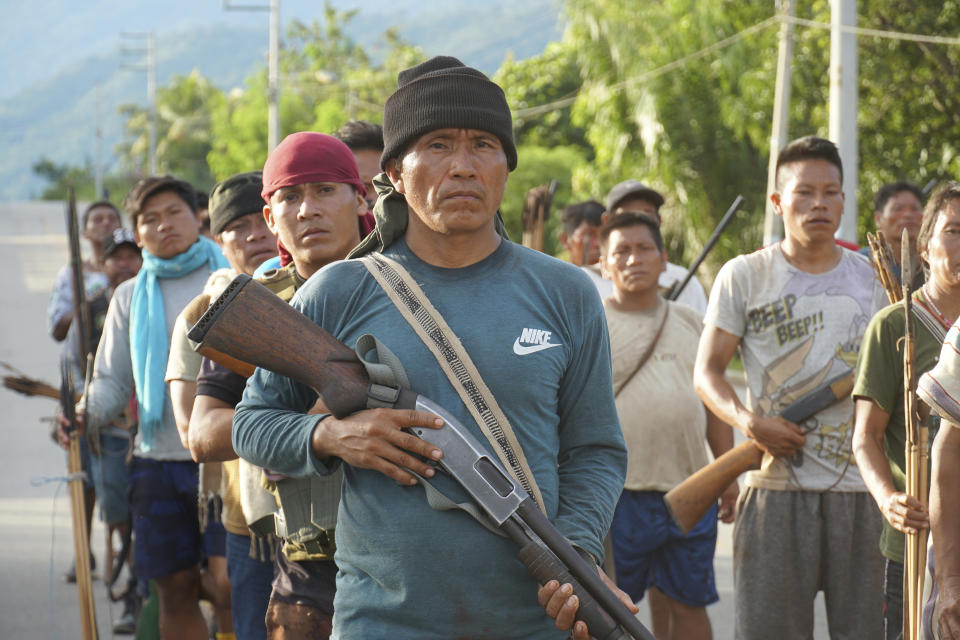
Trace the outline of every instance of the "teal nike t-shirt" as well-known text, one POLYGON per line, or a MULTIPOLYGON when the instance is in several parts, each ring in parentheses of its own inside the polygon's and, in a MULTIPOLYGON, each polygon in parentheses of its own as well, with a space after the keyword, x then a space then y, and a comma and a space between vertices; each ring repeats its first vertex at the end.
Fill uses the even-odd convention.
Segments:
MULTIPOLYGON (((603 310, 595 287, 578 268, 505 240, 483 261, 462 269, 443 269, 422 262, 399 239, 384 252, 407 269, 463 344, 512 425, 546 503, 547 514, 563 535, 598 558, 624 480, 627 458, 613 399, 609 343, 603 310)), ((565 637, 537 604, 535 581, 516 558, 516 544, 491 533, 462 511, 435 512, 427 504, 422 487, 401 486, 381 473, 346 465, 336 534, 338 574, 334 624, 335 638, 449 639, 454 637, 546 639, 565 637)), ((486 439, 432 355, 359 260, 334 263, 316 273, 290 303, 352 349, 361 335, 372 333, 401 359, 413 389, 446 408, 486 446, 486 439)), ((317 399, 313 390, 280 376, 259 369, 250 380, 234 421, 234 443, 239 455, 265 467, 296 477, 331 471, 309 451, 309 438, 318 417, 303 414, 317 399)), ((451 478, 438 473, 434 485, 457 502, 469 498, 451 478)))

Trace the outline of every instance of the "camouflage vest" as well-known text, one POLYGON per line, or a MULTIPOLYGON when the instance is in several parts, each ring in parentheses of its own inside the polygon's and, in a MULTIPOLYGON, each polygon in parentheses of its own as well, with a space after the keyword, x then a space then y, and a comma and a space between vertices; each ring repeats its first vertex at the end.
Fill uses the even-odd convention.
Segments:
MULTIPOLYGON (((291 561, 316 560, 332 560, 335 549, 334 531, 336 524, 342 478, 342 470, 328 476, 314 476, 310 478, 283 478, 270 481, 264 473, 263 486, 275 496, 278 506, 274 521, 276 535, 284 540, 283 552, 291 561)), ((284 301, 289 301, 305 281, 296 271, 294 264, 266 272, 259 281, 284 301)))

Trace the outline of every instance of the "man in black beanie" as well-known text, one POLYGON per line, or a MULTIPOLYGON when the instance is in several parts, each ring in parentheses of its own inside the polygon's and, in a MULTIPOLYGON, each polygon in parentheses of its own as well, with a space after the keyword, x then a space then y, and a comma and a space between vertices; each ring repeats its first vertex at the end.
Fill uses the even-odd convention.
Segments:
MULTIPOLYGON (((364 259, 339 262, 315 273, 290 303, 343 342, 353 346, 362 334, 371 333, 396 355, 406 370, 410 387, 442 405, 510 468, 563 535, 593 559, 603 557, 602 541, 624 482, 626 454, 613 400, 608 336, 599 297, 589 279, 578 268, 508 241, 498 212, 509 173, 518 164, 509 108, 502 90, 478 71, 451 57, 438 57, 399 73, 399 88, 385 104, 383 174, 377 177, 376 230, 350 255, 364 259), (420 337, 375 274, 379 263, 408 274, 455 335, 446 343, 462 345, 502 413, 497 419, 508 445, 489 440, 469 397, 459 393, 430 347, 420 337)), ((456 503, 470 500, 462 488, 421 460, 439 460, 444 452, 401 430, 413 426, 437 428, 443 421, 428 413, 382 409, 364 410, 344 419, 304 414, 317 398, 316 392, 287 378, 259 369, 250 380, 234 419, 234 445, 241 457, 291 477, 330 473, 342 463, 345 476, 337 526, 337 584, 332 635, 339 638, 448 639, 454 637, 561 639, 572 626, 578 601, 553 580, 538 594, 538 585, 517 560, 515 544, 490 533, 464 513, 432 510, 411 471, 424 477, 456 503)), ((575 638, 587 638, 585 624, 576 623, 575 638)))

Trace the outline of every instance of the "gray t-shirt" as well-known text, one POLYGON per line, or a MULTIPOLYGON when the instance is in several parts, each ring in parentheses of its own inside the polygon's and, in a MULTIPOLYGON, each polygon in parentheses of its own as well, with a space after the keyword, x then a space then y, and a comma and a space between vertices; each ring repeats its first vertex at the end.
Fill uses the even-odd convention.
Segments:
MULTIPOLYGON (((130 314, 132 297, 137 278, 133 278, 118 286, 111 301, 95 361, 93 379, 85 401, 88 418, 92 423, 100 425, 109 423, 127 406, 134 391, 134 384, 130 346, 130 314)), ((171 335, 178 314, 202 289, 211 272, 205 265, 179 278, 158 278, 164 302, 164 309, 168 340, 171 335)), ((164 407, 162 425, 149 451, 144 451, 139 433, 135 442, 135 456, 160 460, 191 460, 190 452, 180 442, 168 394, 164 407)))
MULTIPOLYGON (((844 248, 840 262, 832 270, 819 274, 808 273, 789 264, 778 244, 738 257, 723 266, 713 287, 704 323, 741 337, 740 350, 748 384, 747 409, 761 415, 776 415, 796 399, 822 385, 826 381, 855 367, 864 331, 873 314, 886 303, 868 260, 844 248)), ((852 454, 853 402, 849 397, 830 406, 799 426, 807 431, 801 466, 765 455, 761 469, 747 474, 746 486, 777 490, 802 490, 867 491, 852 454)))

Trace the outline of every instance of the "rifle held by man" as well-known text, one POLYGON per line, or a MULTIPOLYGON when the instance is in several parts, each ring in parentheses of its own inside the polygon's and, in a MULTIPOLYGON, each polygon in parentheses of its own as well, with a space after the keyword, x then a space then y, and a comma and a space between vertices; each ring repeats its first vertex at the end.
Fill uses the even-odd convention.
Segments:
POLYGON ((743 195, 738 195, 725 214, 715 229, 700 253, 691 265, 684 279, 680 282, 673 285, 664 297, 668 300, 676 300, 694 276, 696 271, 717 242, 720 236, 731 221, 733 217, 744 201, 743 195))
MULTIPOLYGON (((744 472, 760 468, 764 451, 752 440, 747 440, 703 467, 664 495, 664 502, 675 523, 684 534, 690 531, 717 501, 726 488, 744 472)), ((850 371, 832 378, 821 386, 796 400, 785 408, 779 415, 794 424, 799 424, 835 402, 850 395, 854 384, 854 372, 850 371)))
POLYGON ((445 454, 437 464, 464 487, 493 524, 520 546, 518 557, 541 585, 553 579, 571 584, 580 601, 577 617, 587 623, 591 634, 600 640, 634 639, 653 640, 653 636, 603 583, 595 567, 582 558, 541 512, 538 506, 460 422, 434 402, 410 390, 371 384, 364 368, 353 351, 249 277, 241 274, 232 282, 188 334, 191 340, 200 344, 200 354, 210 349, 299 381, 318 392, 330 412, 340 419, 367 407, 368 395, 399 409, 413 409, 438 415, 445 421, 441 429, 413 428, 408 431, 440 448, 445 454))

